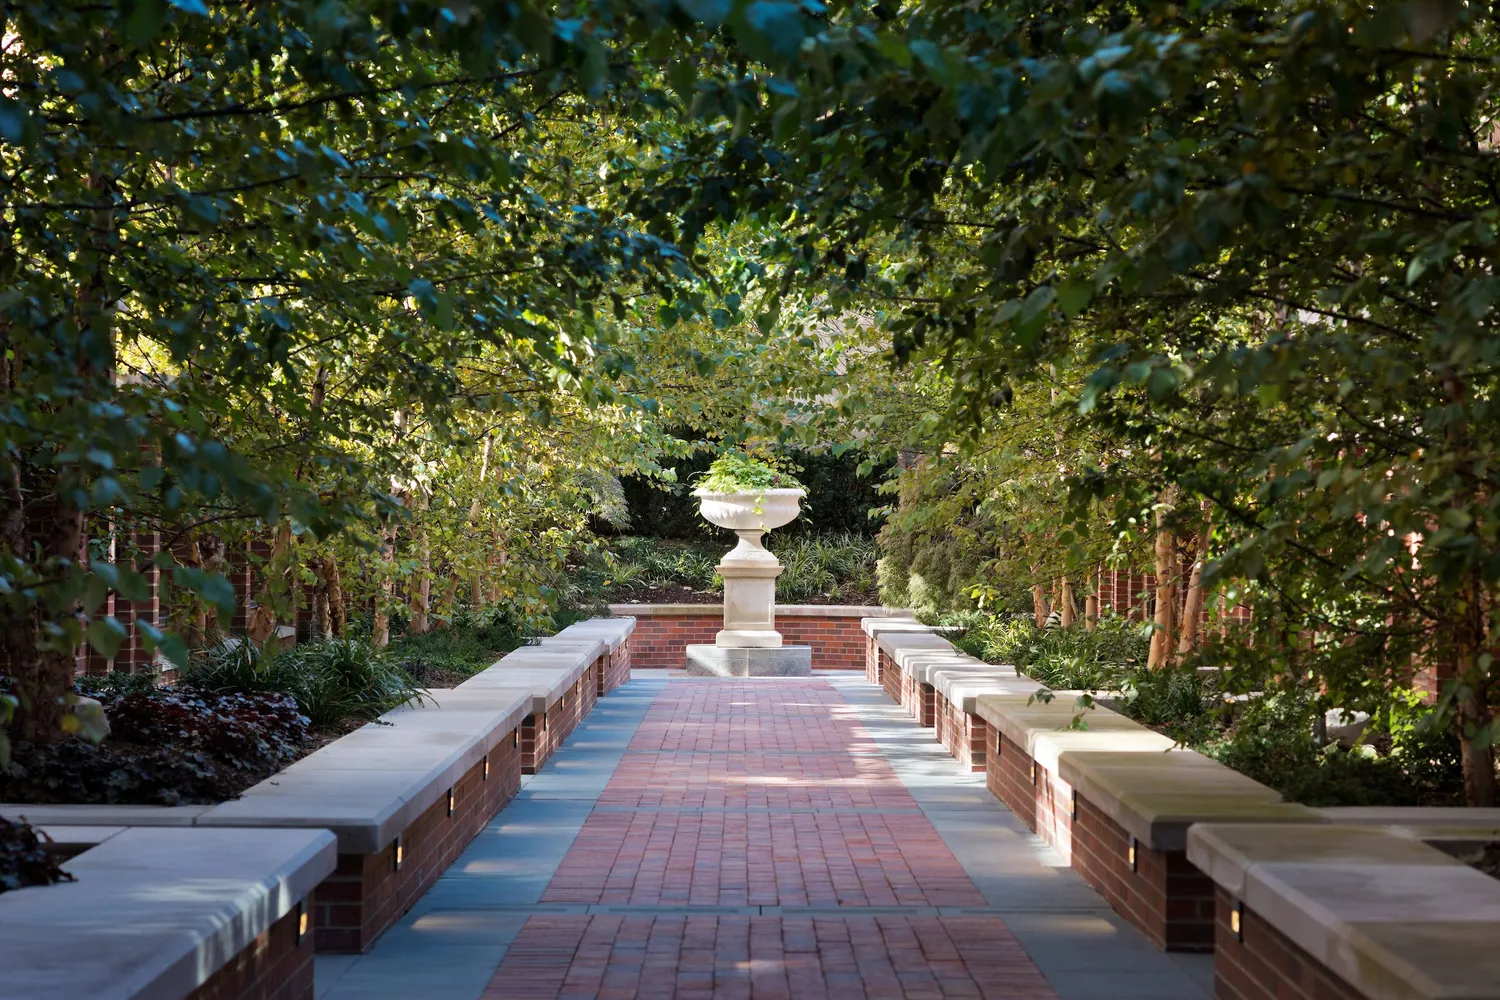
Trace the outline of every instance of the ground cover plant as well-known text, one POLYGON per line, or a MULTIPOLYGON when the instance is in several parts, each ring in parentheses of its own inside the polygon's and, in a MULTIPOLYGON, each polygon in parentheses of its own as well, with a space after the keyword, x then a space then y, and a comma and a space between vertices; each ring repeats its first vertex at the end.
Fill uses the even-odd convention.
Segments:
POLYGON ((77 803, 167 805, 220 802, 229 799, 300 757, 319 743, 293 697, 280 692, 216 693, 189 688, 158 688, 147 678, 79 685, 101 701, 110 725, 110 734, 98 743, 75 736, 40 744, 17 741, 8 764, 0 773, 0 800, 25 803, 77 803))
POLYGON ((56 854, 47 850, 45 843, 29 824, 0 818, 0 893, 29 886, 51 885, 61 881, 71 881, 72 877, 61 869, 56 854))

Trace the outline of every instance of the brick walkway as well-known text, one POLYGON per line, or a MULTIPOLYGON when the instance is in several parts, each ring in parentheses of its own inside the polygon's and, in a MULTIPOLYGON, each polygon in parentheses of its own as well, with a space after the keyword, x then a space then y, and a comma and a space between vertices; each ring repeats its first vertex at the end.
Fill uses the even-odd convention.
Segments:
POLYGON ((1070 1000, 1208 1000, 1213 982, 1206 956, 1165 956, 1122 920, 985 789, 984 778, 958 763, 877 688, 853 673, 783 681, 699 680, 640 670, 632 681, 606 698, 410 912, 363 956, 317 955, 317 1000, 499 1000, 503 998, 737 998, 989 997, 1070 1000))
POLYGON ((1051 998, 1056 996, 999 916, 950 912, 950 908, 985 909, 985 900, 837 689, 824 681, 738 682, 675 679, 656 697, 609 782, 541 897, 542 904, 599 904, 621 912, 531 915, 507 951, 484 998, 733 998, 942 997, 1051 998))

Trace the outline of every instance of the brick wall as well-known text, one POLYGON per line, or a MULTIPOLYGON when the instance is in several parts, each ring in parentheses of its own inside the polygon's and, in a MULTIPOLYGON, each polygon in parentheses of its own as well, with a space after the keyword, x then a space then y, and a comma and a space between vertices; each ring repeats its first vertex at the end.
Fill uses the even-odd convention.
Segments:
POLYGON ((1221 889, 1216 892, 1216 914, 1214 948, 1215 1000, 1369 1000, 1366 994, 1360 992, 1250 910, 1241 910, 1241 935, 1235 935, 1230 922, 1233 902, 1221 889))
POLYGON ((1175 951, 1208 951, 1213 943, 1213 883, 1186 859, 1185 852, 1154 850, 1136 843, 1134 871, 1130 863, 1131 835, 1081 795, 1076 797, 1071 787, 1045 767, 1035 766, 1031 756, 991 726, 986 735, 986 787, 1032 830, 1057 850, 1064 860, 1119 913, 1146 934, 1160 948, 1175 951))
POLYGON ((938 740, 958 761, 974 771, 986 771, 987 726, 983 719, 964 711, 937 691, 935 698, 935 720, 938 740))
POLYGON ((631 679, 631 638, 627 638, 618 649, 610 653, 606 653, 602 669, 599 675, 600 683, 598 694, 602 696, 620 687, 631 679))
MULTIPOLYGON (((654 613, 646 606, 636 609, 622 607, 620 612, 637 616, 637 626, 631 638, 633 667, 643 669, 686 669, 685 646, 692 644, 713 644, 716 633, 722 628, 722 608, 718 605, 703 605, 701 610, 654 613)), ((838 669, 861 670, 866 668, 865 636, 859 621, 870 612, 861 608, 858 613, 839 614, 831 608, 828 616, 777 615, 776 626, 786 645, 805 645, 813 647, 813 669, 838 669)))
POLYGON ((519 731, 520 768, 522 774, 535 774, 576 728, 581 719, 591 711, 597 699, 598 680, 596 671, 600 661, 595 661, 565 693, 561 698, 543 713, 525 716, 519 731))
POLYGON ((446 796, 440 798, 400 834, 401 860, 398 868, 394 843, 373 854, 339 854, 337 869, 314 892, 314 932, 318 952, 364 952, 376 938, 406 912, 520 788, 520 755, 515 731, 489 752, 487 776, 484 761, 474 765, 455 783, 452 816, 446 796))
POLYGON ((1214 947, 1215 887, 1212 881, 1188 861, 1183 851, 1161 851, 1136 843, 1134 870, 1130 862, 1131 837, 1124 829, 1080 795, 1076 820, 1072 824, 1072 866, 1086 883, 1098 890, 1115 911, 1141 930, 1157 947, 1172 951, 1212 951, 1214 947))
POLYGON ((883 651, 878 651, 877 655, 880 682, 885 693, 898 705, 903 704, 903 676, 897 668, 893 660, 883 651))
POLYGON ((282 917, 187 996, 187 1000, 314 1000, 313 940, 310 935, 299 943, 298 931, 302 910, 295 908, 282 917))

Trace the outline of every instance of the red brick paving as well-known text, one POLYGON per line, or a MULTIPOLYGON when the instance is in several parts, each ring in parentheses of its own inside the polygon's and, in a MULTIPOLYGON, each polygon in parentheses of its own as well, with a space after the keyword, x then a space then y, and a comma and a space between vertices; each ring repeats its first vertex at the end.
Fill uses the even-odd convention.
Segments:
POLYGON ((984 907, 984 900, 836 689, 819 681, 761 682, 674 679, 657 697, 610 782, 546 890, 542 903, 656 907, 818 907, 814 914, 726 915, 720 913, 560 914, 532 916, 508 951, 483 998, 559 998, 892 998, 994 997, 1009 1000, 1051 1000, 1055 995, 998 916, 829 914, 838 907, 984 907))

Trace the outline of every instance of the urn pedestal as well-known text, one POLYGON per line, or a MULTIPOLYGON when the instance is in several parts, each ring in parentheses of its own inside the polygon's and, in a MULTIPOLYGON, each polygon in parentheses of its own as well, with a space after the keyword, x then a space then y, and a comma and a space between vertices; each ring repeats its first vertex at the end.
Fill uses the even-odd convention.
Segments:
POLYGON ((723 628, 716 634, 714 646, 691 645, 687 647, 688 673, 706 676, 805 676, 811 673, 811 647, 787 647, 775 626, 775 582, 782 569, 776 557, 761 545, 763 533, 789 523, 799 515, 802 489, 772 489, 757 493, 715 493, 700 489, 694 492, 705 520, 734 531, 740 539, 716 567, 724 583, 723 628))

